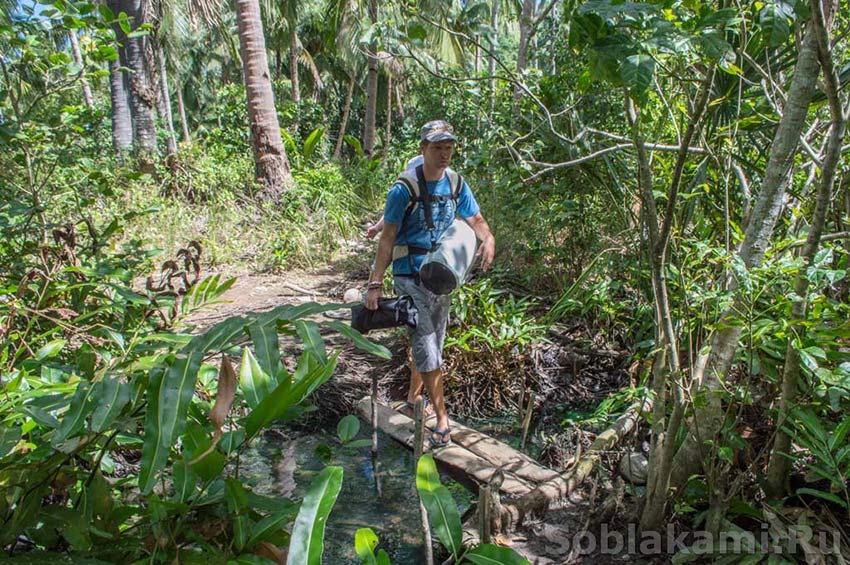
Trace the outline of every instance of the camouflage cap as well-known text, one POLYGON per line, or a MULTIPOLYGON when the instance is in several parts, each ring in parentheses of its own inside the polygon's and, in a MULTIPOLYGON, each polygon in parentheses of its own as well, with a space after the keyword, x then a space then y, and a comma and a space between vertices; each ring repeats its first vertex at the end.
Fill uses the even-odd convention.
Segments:
POLYGON ((448 122, 441 120, 434 120, 428 122, 422 126, 420 133, 421 141, 433 142, 444 141, 448 140, 457 142, 457 140, 453 134, 453 128, 448 122))

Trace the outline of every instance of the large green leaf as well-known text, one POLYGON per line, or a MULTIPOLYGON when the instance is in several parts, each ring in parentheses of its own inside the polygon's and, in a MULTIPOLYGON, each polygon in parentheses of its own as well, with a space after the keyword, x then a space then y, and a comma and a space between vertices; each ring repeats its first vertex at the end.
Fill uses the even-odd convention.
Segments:
POLYGON ((249 438, 253 436, 268 424, 281 417, 292 407, 298 404, 317 388, 331 377, 335 369, 338 357, 336 353, 327 364, 318 364, 302 378, 294 383, 284 382, 278 385, 249 415, 246 420, 245 427, 246 433, 249 438))
POLYGON ((247 320, 243 317, 239 316, 227 319, 217 324, 202 334, 198 335, 190 341, 184 349, 185 352, 195 352, 220 351, 226 348, 234 338, 244 332, 244 327, 247 320))
POLYGON ((64 347, 67 342, 61 339, 57 339, 50 342, 42 347, 36 352, 35 357, 36 361, 41 361, 58 355, 64 347))
POLYGON ((95 407, 91 420, 91 429, 95 432, 103 432, 121 412, 130 399, 131 395, 130 386, 117 378, 105 377, 94 385, 92 395, 95 407))
POLYGON ((251 527, 250 536, 245 546, 249 549, 258 543, 267 539, 279 531, 283 525, 290 523, 295 515, 294 508, 292 508, 272 513, 266 516, 251 527))
POLYGON ((5 426, 0 426, 0 459, 11 451, 22 437, 21 426, 13 426, 9 427, 5 426))
POLYGON ((460 515, 448 489, 441 485, 435 462, 431 454, 425 454, 419 460, 417 467, 416 485, 422 502, 425 507, 434 530, 444 547, 457 559, 462 549, 462 528, 460 515))
POLYGON ((794 9, 792 4, 783 0, 775 0, 765 4, 759 15, 759 21, 767 44, 771 47, 776 47, 786 42, 790 36, 792 31, 790 20, 794 15, 794 9))
POLYGON ((344 444, 349 442, 357 436, 360 428, 360 422, 356 415, 347 415, 338 422, 337 433, 340 440, 344 444))
POLYGON ((295 324, 296 331, 303 343, 305 353, 313 354, 317 359, 323 363, 327 361, 327 357, 324 340, 322 338, 319 331, 318 325, 314 322, 307 320, 297 320, 295 324))
POLYGON ((186 430, 181 439, 184 451, 184 455, 191 464, 191 469, 203 479, 208 481, 213 479, 219 474, 226 464, 226 459, 222 453, 217 450, 209 450, 211 442, 209 436, 204 429, 197 422, 190 422, 187 426, 186 430), (195 462, 195 458, 205 453, 204 457, 195 462))
POLYGON ((92 409, 92 405, 89 401, 91 390, 90 384, 86 381, 80 381, 78 384, 70 405, 54 435, 51 443, 55 447, 59 445, 68 438, 78 433, 83 427, 85 423, 85 419, 92 409))
POLYGON ((243 356, 240 366, 239 377, 240 387, 245 398, 250 407, 254 409, 264 400, 275 387, 270 376, 261 367, 251 352, 249 348, 243 348, 243 356))
POLYGON ((262 370, 273 379, 277 383, 276 379, 281 367, 278 334, 273 324, 261 324, 255 323, 248 326, 248 331, 252 339, 256 355, 257 361, 262 370))
POLYGON ((379 542, 377 535, 369 528, 359 528, 355 534, 355 551, 357 555, 365 565, 377 565, 374 551, 379 542))
POLYGON ((655 66, 655 61, 651 56, 643 54, 637 54, 626 57, 622 64, 621 71, 621 76, 623 83, 630 91, 632 96, 636 98, 640 98, 652 84, 655 66))
POLYGON ((469 561, 477 565, 530 565, 530 561, 518 554, 512 549, 491 544, 482 544, 474 548, 465 554, 465 558, 469 561))
POLYGON ((304 143, 303 154, 304 158, 307 160, 311 159, 313 153, 316 145, 321 139, 327 129, 327 126, 319 126, 310 133, 304 143))
POLYGON ((287 565, 321 564, 322 560, 324 531, 328 515, 335 502, 341 487, 343 472, 343 468, 330 466, 322 470, 313 481, 304 497, 293 528, 287 560, 287 565))
POLYGON ((145 424, 145 435, 139 477, 139 487, 145 495, 152 489, 159 471, 165 466, 172 446, 185 427, 187 411, 193 395, 198 371, 203 358, 203 351, 191 351, 188 355, 178 354, 171 365, 163 372, 152 373, 148 391, 148 405, 145 424))
POLYGON ((174 462, 172 472, 172 480, 174 491, 174 500, 181 502, 187 502, 194 492, 198 477, 193 471, 184 457, 174 462))
POLYGON ((334 329, 352 340, 355 346, 359 349, 382 359, 389 359, 393 356, 385 346, 372 342, 367 339, 359 332, 348 325, 338 321, 324 322, 323 324, 334 329))

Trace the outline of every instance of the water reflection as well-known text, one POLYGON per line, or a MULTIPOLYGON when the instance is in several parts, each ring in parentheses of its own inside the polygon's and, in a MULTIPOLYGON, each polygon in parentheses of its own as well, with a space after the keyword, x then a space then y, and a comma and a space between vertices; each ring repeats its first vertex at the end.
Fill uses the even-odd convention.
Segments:
MULTIPOLYGON (((242 463, 242 478, 256 493, 301 499, 314 476, 327 464, 341 466, 344 470, 342 489, 328 520, 325 536, 324 563, 331 565, 360 564, 354 549, 354 536, 357 529, 368 526, 379 536, 380 548, 386 550, 394 565, 419 564, 425 560, 421 540, 418 503, 413 472, 413 453, 379 432, 379 459, 382 495, 378 496, 375 488, 374 469, 369 447, 347 449, 340 446, 334 435, 318 431, 295 439, 281 440, 279 436, 270 435, 259 439, 244 456, 242 463), (323 461, 318 453, 327 452, 322 444, 331 446, 330 460, 323 461)), ((468 492, 458 501, 460 488, 443 475, 443 483, 450 487, 462 513, 469 505, 468 492)), ((359 437, 367 437, 362 428, 359 437)))

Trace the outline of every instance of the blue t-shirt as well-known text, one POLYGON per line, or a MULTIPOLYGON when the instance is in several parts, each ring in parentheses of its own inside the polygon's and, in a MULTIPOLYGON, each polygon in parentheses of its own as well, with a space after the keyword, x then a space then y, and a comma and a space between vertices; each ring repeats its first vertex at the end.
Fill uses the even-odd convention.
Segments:
MULTIPOLYGON (((406 187, 400 183, 395 183, 388 193, 384 214, 384 222, 399 225, 394 245, 406 245, 430 250, 432 243, 432 236, 426 226, 423 202, 419 204, 409 217, 405 218, 405 212, 410 202, 410 195, 406 187)), ((465 179, 457 201, 457 211, 453 200, 432 200, 431 204, 434 227, 433 241, 438 241, 454 220, 456 213, 465 219, 477 214, 480 209, 465 179)), ((414 274, 418 272, 424 258, 423 254, 412 254, 407 257, 400 258, 392 261, 393 274, 414 274)), ((444 175, 440 181, 426 181, 429 195, 452 195, 452 189, 448 175, 444 175)))

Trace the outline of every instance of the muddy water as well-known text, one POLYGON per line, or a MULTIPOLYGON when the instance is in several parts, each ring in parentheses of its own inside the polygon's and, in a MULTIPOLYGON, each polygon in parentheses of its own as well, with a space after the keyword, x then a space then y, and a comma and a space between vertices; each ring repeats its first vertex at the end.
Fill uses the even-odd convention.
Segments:
MULTIPOLYGON (((259 439, 253 448, 244 455, 242 465, 244 480, 253 486, 255 492, 301 500, 313 477, 326 465, 340 465, 344 471, 342 487, 326 526, 323 563, 330 565, 359 564, 354 548, 354 536, 357 529, 368 526, 376 533, 380 541, 378 547, 387 551, 394 565, 419 564, 424 562, 417 493, 416 495, 412 452, 379 432, 379 462, 382 496, 378 496, 375 486, 375 472, 368 447, 354 449, 341 447, 335 435, 320 431, 295 439, 282 440, 269 436, 259 439)), ((450 490, 462 514, 469 507, 471 494, 444 475, 442 481, 450 490)), ((368 437, 362 429, 358 439, 368 437)))

